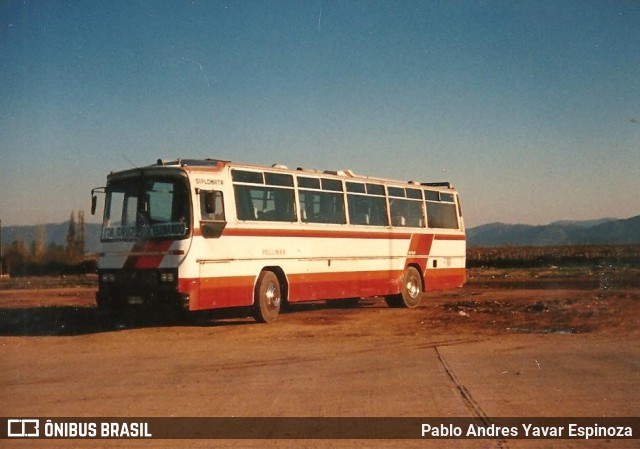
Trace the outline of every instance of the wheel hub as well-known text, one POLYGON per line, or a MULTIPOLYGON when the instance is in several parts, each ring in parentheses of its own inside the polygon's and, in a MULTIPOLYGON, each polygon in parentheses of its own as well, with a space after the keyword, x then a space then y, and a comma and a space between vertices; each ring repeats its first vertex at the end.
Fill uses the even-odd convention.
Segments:
POLYGON ((275 284, 269 284, 269 285, 266 290, 265 294, 268 304, 272 306, 273 308, 277 308, 280 304, 281 299, 278 293, 278 290, 275 284))
POLYGON ((420 293, 420 288, 418 284, 418 281, 414 278, 410 278, 407 282, 406 288, 408 293, 411 298, 417 298, 420 293))

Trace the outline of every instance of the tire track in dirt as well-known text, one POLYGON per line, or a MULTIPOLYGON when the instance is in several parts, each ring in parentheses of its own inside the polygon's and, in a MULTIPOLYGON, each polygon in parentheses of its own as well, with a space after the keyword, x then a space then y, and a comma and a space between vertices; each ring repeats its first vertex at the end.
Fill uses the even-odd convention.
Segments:
MULTIPOLYGON (((462 399, 465 405, 473 415, 487 427, 494 424, 490 417, 486 413, 482 407, 474 398, 471 393, 458 379, 453 369, 449 364, 437 346, 432 346, 440 363, 448 377, 455 387, 462 399)), ((509 447, 507 441, 503 439, 496 438, 496 449, 508 449, 509 447)), ((459 344, 463 342, 457 342, 453 344, 459 344)))

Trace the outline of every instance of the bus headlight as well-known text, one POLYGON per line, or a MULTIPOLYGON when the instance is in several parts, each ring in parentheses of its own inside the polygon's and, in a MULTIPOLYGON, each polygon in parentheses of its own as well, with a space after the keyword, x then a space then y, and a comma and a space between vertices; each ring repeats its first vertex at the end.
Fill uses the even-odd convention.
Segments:
POLYGON ((167 283, 171 283, 175 281, 175 276, 173 272, 163 272, 160 274, 160 278, 161 282, 167 283))
POLYGON ((113 273, 102 273, 101 277, 101 281, 104 283, 114 283, 116 279, 115 278, 115 274, 113 273))

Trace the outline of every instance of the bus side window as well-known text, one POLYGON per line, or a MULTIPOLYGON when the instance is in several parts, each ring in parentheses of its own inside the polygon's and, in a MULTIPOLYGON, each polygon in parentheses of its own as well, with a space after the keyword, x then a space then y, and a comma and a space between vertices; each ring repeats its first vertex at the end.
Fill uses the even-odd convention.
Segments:
POLYGON ((223 195, 221 191, 201 191, 200 199, 201 207, 201 214, 202 220, 209 221, 225 221, 225 215, 223 199, 223 195))
POLYGON ((453 194, 434 191, 425 191, 428 228, 459 229, 458 214, 455 198, 453 194))
POLYGON ((257 220, 257 212, 252 200, 251 195, 250 186, 234 185, 235 198, 236 204, 236 211, 238 220, 242 220, 253 221, 257 220))
POLYGON ((201 225, 202 235, 207 238, 216 238, 220 236, 226 224, 223 196, 222 191, 207 191, 201 190, 200 195, 201 225))

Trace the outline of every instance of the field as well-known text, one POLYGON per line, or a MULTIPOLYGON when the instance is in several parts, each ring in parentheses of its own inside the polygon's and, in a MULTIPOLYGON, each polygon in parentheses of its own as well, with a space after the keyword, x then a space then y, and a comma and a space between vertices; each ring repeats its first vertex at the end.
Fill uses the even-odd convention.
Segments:
MULTIPOLYGON (((124 319, 108 325, 99 321, 94 306, 94 277, 14 279, 0 290, 0 356, 2 360, 0 410, 1 416, 370 416, 468 416, 486 419, 498 416, 640 416, 640 404, 635 393, 640 389, 640 269, 596 266, 513 269, 469 269, 467 286, 457 291, 425 293, 421 306, 414 310, 388 308, 381 298, 364 298, 358 307, 344 309, 323 302, 294 306, 271 325, 257 324, 239 314, 203 313, 177 326, 148 320, 124 319)), ((545 440, 402 440, 266 440, 118 441, 101 441, 100 447, 556 447, 545 440)), ((85 440, 11 441, 11 447, 96 447, 85 440)), ((603 440, 561 440, 562 447, 602 447, 603 440)), ((637 439, 607 443, 611 447, 637 447, 637 439)))
POLYGON ((640 266, 640 245, 626 244, 628 245, 598 245, 544 246, 530 247, 526 246, 508 247, 477 247, 469 248, 467 254, 467 267, 501 267, 505 268, 524 267, 533 267, 542 268, 551 266, 558 267, 584 267, 603 270, 615 267, 622 268, 636 267, 640 266))

